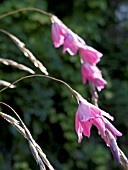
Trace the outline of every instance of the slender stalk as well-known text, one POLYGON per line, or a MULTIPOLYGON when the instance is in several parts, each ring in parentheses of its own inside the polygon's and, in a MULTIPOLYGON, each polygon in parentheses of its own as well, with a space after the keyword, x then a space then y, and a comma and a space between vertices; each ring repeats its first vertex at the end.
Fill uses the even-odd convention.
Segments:
POLYGON ((96 88, 94 84, 95 83, 89 82, 90 88, 92 95, 92 103, 96 106, 98 107, 98 94, 96 90, 96 88))
POLYGON ((11 86, 25 79, 35 77, 43 77, 48 78, 61 83, 67 86, 75 97, 78 98, 76 97, 80 94, 77 92, 72 88, 71 89, 71 85, 70 87, 67 83, 62 80, 55 78, 47 75, 37 74, 33 74, 35 75, 31 75, 25 76, 15 81, 11 84, 8 86, 1 89, 0 92, 2 92, 7 89, 11 86))
POLYGON ((40 9, 32 7, 25 7, 27 8, 23 8, 9 12, 4 14, 0 16, 0 20, 1 19, 8 16, 12 15, 19 12, 28 11, 36 11, 46 15, 50 17, 51 17, 54 15, 52 14, 40 9))

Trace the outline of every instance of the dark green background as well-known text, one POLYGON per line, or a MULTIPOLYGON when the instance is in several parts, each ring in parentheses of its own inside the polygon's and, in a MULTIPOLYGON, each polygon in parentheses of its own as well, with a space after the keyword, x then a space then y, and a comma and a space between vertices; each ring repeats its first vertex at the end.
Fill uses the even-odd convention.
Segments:
MULTIPOLYGON (((100 107, 115 117, 114 125, 124 134, 117 140, 120 147, 128 157, 128 81, 128 1, 110 0, 51 0, 0 0, 0 15, 10 11, 25 7, 36 7, 53 13, 59 17, 66 25, 83 38, 88 45, 92 46, 104 54, 101 61, 98 66, 102 71, 104 76, 108 83, 104 90, 99 95, 99 103, 100 107)), ((45 78, 31 78, 18 83, 16 89, 8 89, 1 93, 0 99, 13 107, 23 119, 32 134, 34 138, 41 147, 56 170, 120 170, 122 169, 114 159, 109 149, 97 133, 97 129, 93 126, 90 139, 84 137, 81 143, 78 144, 74 126, 75 114, 78 106, 77 101, 73 98, 70 91, 63 85, 45 78)), ((16 36, 25 43, 27 48, 46 66, 51 76, 62 79, 83 95, 90 102, 91 96, 88 85, 84 86, 82 83, 80 67, 79 55, 71 57, 68 53, 64 55, 62 53, 62 48, 56 49, 53 46, 51 36, 51 23, 48 17, 40 13, 33 11, 26 11, 1 19, 0 22, 0 28, 5 29, 16 36)), ((26 140, 10 125, 0 117, 0 170, 32 170, 39 169, 31 153, 26 140)), ((0 32, 0 57, 12 59, 24 64, 34 69, 37 73, 41 73, 21 52, 11 40, 4 34, 0 32)), ((0 65, 0 79, 12 82, 19 78, 29 74, 9 66, 0 65)), ((7 113, 12 115, 14 114, 2 105, 2 110, 7 113)))

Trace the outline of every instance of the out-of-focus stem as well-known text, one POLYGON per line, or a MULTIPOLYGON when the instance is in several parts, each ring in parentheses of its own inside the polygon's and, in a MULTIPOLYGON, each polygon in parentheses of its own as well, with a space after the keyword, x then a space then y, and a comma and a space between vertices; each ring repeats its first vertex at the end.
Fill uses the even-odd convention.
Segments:
POLYGON ((40 9, 32 7, 26 7, 28 8, 23 8, 9 12, 4 14, 0 16, 0 19, 5 18, 3 17, 9 16, 16 13, 24 11, 36 11, 44 14, 50 17, 51 17, 54 15, 52 14, 40 9))

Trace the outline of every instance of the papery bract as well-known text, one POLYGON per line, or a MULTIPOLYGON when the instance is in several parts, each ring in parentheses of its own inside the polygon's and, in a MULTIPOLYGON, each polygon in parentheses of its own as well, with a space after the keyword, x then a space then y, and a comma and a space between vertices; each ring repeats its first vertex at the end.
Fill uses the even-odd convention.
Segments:
POLYGON ((106 130, 106 136, 107 142, 105 141, 110 148, 111 151, 113 155, 117 161, 119 163, 120 163, 121 157, 119 156, 121 156, 119 147, 118 146, 116 141, 116 137, 114 137, 112 133, 110 132, 112 131, 106 130))
POLYGON ((116 140, 114 138, 110 140, 109 143, 111 151, 113 155, 119 164, 120 162, 120 154, 119 149, 117 145, 116 140))

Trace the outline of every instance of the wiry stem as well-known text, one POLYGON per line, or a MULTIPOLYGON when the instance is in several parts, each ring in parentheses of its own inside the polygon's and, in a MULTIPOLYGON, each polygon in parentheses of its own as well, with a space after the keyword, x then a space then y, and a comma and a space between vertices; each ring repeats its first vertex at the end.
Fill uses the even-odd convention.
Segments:
POLYGON ((0 16, 0 20, 1 19, 5 17, 12 15, 19 12, 26 11, 36 11, 44 14, 50 17, 51 17, 54 15, 52 14, 40 9, 32 7, 25 7, 27 8, 23 8, 9 12, 4 14, 0 16))
POLYGON ((67 83, 62 80, 55 78, 47 75, 37 74, 33 74, 35 75, 31 75, 25 76, 15 81, 11 84, 9 86, 5 87, 2 89, 0 91, 1 92, 5 90, 11 86, 25 79, 35 77, 43 77, 48 78, 61 83, 67 86, 75 97, 78 98, 76 97, 80 94, 77 92, 72 88, 71 87, 71 86, 67 84, 67 83))
POLYGON ((92 95, 92 103, 96 106, 98 107, 98 94, 96 90, 96 88, 94 84, 95 83, 89 82, 92 95))

